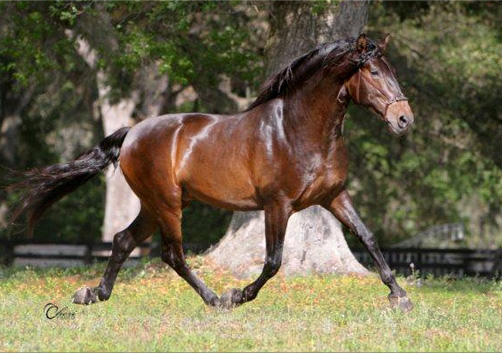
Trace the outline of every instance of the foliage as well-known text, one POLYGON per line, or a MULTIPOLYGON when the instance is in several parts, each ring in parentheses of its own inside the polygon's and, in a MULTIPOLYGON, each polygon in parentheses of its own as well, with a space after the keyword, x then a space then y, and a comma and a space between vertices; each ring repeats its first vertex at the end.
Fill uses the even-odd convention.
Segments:
MULTIPOLYGON (((400 278, 415 304, 414 310, 407 314, 390 309, 386 298, 388 290, 377 277, 317 276, 287 279, 281 276, 276 277, 265 286, 256 300, 231 311, 219 311, 207 308, 197 294, 184 281, 158 262, 153 262, 131 267, 121 273, 109 301, 89 306, 78 306, 69 302, 69 298, 82 284, 96 285, 103 270, 102 265, 89 268, 36 270, 30 269, 0 269, 0 309, 9 324, 0 326, 0 350, 5 351, 300 351, 501 351, 500 329, 502 322, 502 288, 500 283, 476 279, 452 280, 446 278, 428 279, 419 286, 400 278), (45 319, 43 309, 49 301, 76 314, 74 319, 45 319)), ((245 286, 250 280, 237 280, 231 276, 211 269, 198 258, 190 258, 191 265, 202 271, 204 280, 219 293, 228 288, 245 286)))
POLYGON ((172 82, 186 85, 193 82, 198 76, 209 75, 210 83, 217 86, 219 75, 237 76, 252 83, 257 73, 256 50, 248 45, 249 36, 248 27, 248 16, 243 10, 229 2, 183 1, 170 1, 166 2, 120 2, 90 5, 86 3, 75 2, 75 6, 80 6, 82 10, 76 22, 75 29, 90 41, 101 57, 100 65, 110 71, 111 85, 122 94, 130 88, 124 85, 124 80, 130 81, 135 72, 148 63, 155 62, 159 63, 161 73, 167 74, 172 82), (105 26, 95 22, 97 18, 103 17, 104 10, 110 23, 105 26))
POLYGON ((222 238, 226 231, 230 222, 232 213, 221 209, 216 209, 199 202, 195 201, 183 211, 182 229, 184 236, 184 241, 189 242, 206 245, 214 244, 218 239, 222 238))
POLYGON ((12 75, 17 84, 27 85, 34 82, 33 78, 43 80, 47 78, 45 74, 49 71, 64 70, 65 66, 64 59, 65 55, 71 55, 72 51, 65 36, 58 32, 57 25, 47 13, 47 7, 40 3, 32 4, 26 2, 4 3, 4 14, 10 14, 5 18, 0 38, 0 71, 4 77, 12 75))

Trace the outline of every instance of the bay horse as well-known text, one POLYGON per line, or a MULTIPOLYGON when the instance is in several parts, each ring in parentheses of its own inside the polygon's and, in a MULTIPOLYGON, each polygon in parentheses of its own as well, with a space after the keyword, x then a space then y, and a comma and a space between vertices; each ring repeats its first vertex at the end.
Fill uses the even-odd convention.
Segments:
POLYGON ((377 44, 363 35, 322 45, 295 60, 268 80, 262 87, 258 97, 246 111, 231 115, 216 115, 197 113, 164 115, 145 120, 130 128, 122 128, 106 138, 96 147, 85 152, 75 160, 25 172, 25 179, 14 186, 25 190, 19 206, 13 213, 13 220, 26 212, 29 231, 50 206, 99 173, 109 165, 119 163, 126 180, 141 202, 140 214, 128 227, 114 236, 112 251, 105 273, 98 287, 78 289, 73 298, 74 303, 89 304, 109 299, 120 268, 133 249, 160 228, 162 238, 162 260, 193 287, 207 305, 218 307, 232 307, 253 300, 265 283, 277 273, 281 265, 284 239, 289 216, 314 204, 324 207, 361 240, 373 259, 383 282, 390 288, 390 304, 407 311, 413 307, 405 291, 398 284, 383 256, 373 235, 363 223, 353 206, 346 189, 348 158, 342 134, 344 119, 350 101, 367 108, 382 119, 392 133, 400 135, 406 132, 415 119, 397 81, 394 70, 384 57, 389 35, 377 44), (266 256, 262 274, 243 290, 233 289, 219 297, 192 272, 184 258, 181 227, 182 210, 193 198, 220 208, 240 211, 265 210, 266 256))

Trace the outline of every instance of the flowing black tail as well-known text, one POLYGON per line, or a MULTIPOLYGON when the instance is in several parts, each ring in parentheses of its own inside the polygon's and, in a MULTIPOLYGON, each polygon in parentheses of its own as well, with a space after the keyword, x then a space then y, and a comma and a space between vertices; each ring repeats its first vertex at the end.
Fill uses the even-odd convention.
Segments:
POLYGON ((126 127, 119 130, 102 140, 99 145, 85 152, 71 162, 57 164, 41 168, 37 168, 21 173, 22 180, 8 187, 9 189, 25 191, 20 200, 20 204, 14 211, 11 217, 10 224, 12 225, 22 214, 26 214, 28 222, 28 234, 32 234, 34 226, 40 219, 49 207, 97 175, 105 168, 112 163, 116 166, 120 155, 120 148, 130 128, 126 127))

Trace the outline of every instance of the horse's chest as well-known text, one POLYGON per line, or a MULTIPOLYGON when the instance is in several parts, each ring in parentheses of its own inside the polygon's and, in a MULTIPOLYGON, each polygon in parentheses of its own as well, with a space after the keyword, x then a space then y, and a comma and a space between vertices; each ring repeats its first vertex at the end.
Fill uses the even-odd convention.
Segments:
POLYGON ((298 206, 298 208, 304 208, 314 204, 322 203, 325 199, 336 192, 336 190, 341 190, 345 184, 347 176, 347 165, 345 155, 343 160, 336 160, 324 158, 319 158, 317 163, 313 163, 309 168, 305 168, 300 175, 303 182, 303 187, 295 202, 298 206))

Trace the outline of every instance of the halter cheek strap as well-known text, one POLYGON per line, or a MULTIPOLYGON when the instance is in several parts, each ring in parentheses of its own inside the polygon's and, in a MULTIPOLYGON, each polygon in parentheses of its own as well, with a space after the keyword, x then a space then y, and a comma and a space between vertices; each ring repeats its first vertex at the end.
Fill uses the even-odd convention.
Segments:
MULTIPOLYGON (((408 101, 408 98, 402 94, 401 90, 399 95, 394 97, 390 97, 386 92, 382 90, 377 86, 369 79, 369 84, 371 85, 386 98, 384 116, 387 116, 387 111, 390 105, 397 102, 402 101, 408 101)), ((362 74, 361 69, 358 69, 357 74, 357 84, 356 93, 354 98, 359 104, 360 100, 360 94, 361 78, 362 74)), ((385 60, 382 61, 386 64, 394 79, 394 76, 388 64, 385 60)))
MULTIPOLYGON (((400 101, 408 101, 407 97, 399 90, 400 91, 400 95, 388 100, 387 104, 386 102, 385 115, 387 115, 387 111, 389 106, 394 103, 400 101)), ((397 80, 395 76, 394 77, 394 72, 390 67, 390 66, 387 61, 383 56, 381 59, 384 62, 392 76, 395 81, 397 82, 397 80)))

